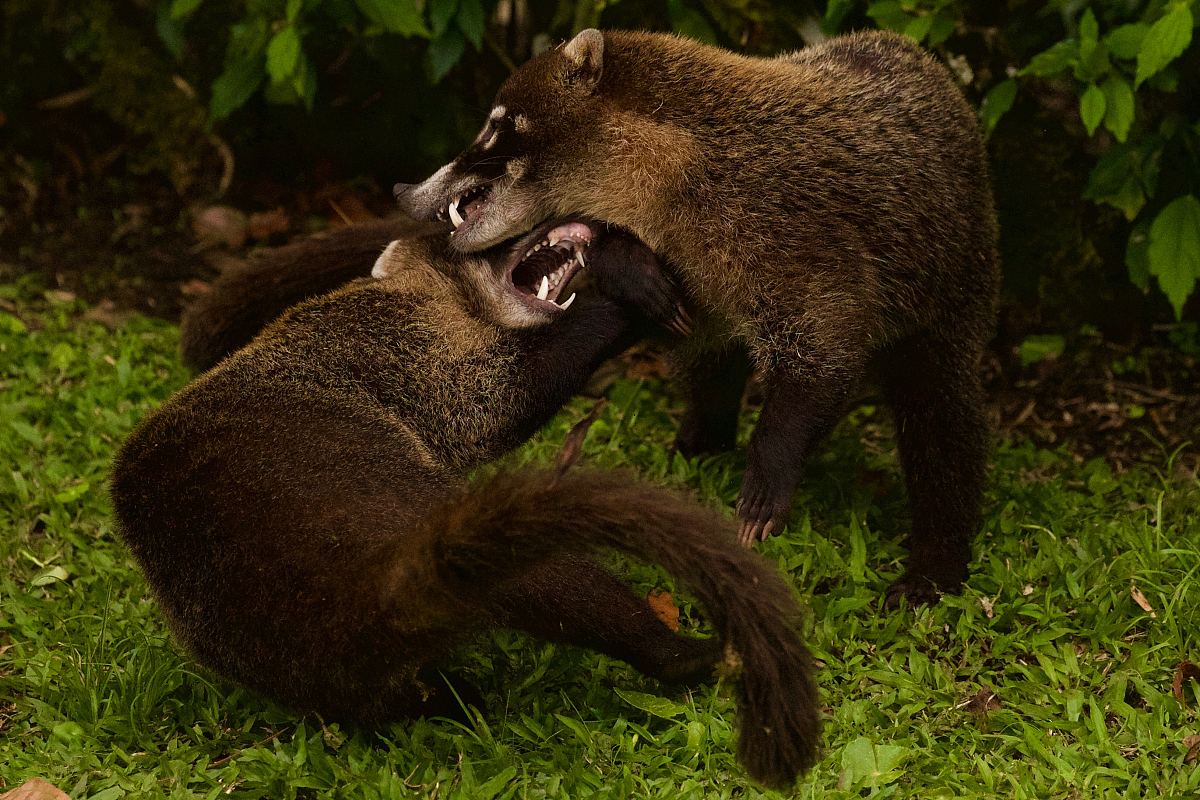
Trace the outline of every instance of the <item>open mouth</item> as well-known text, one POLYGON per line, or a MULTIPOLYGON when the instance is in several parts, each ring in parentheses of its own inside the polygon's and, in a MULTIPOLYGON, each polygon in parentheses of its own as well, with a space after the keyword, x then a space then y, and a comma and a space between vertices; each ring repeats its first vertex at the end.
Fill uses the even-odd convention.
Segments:
POLYGON ((524 250, 507 272, 506 281, 513 291, 526 303, 540 310, 557 312, 566 310, 574 301, 576 292, 567 293, 570 283, 585 265, 584 252, 596 234, 590 226, 582 222, 573 221, 554 224, 543 233, 535 235, 518 246, 518 253, 524 250))
POLYGON ((450 221, 456 230, 466 222, 476 217, 485 205, 492 189, 489 183, 475 186, 453 199, 446 208, 438 212, 437 217, 440 221, 450 221))

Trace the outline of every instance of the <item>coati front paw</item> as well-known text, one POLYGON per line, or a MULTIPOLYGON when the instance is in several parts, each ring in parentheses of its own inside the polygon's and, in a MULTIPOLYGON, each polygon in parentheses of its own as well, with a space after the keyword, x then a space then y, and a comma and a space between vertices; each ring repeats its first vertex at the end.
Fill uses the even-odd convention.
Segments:
POLYGON ((690 335, 692 323, 678 288, 656 255, 643 242, 623 231, 613 228, 588 249, 588 265, 602 291, 617 302, 635 309, 650 320, 681 336, 690 335))
POLYGON ((749 468, 745 474, 736 509, 740 522, 738 537, 739 543, 745 547, 750 547, 757 541, 763 541, 769 536, 783 528, 791 502, 791 490, 774 485, 754 468, 749 468))

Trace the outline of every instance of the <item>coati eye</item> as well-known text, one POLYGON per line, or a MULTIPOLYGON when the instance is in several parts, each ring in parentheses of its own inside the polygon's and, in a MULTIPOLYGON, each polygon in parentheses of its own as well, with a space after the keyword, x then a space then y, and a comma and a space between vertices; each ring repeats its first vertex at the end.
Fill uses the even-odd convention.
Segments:
POLYGON ((493 108, 484 127, 476 139, 475 144, 486 150, 495 145, 501 133, 512 128, 511 120, 508 118, 506 106, 499 105, 493 108))

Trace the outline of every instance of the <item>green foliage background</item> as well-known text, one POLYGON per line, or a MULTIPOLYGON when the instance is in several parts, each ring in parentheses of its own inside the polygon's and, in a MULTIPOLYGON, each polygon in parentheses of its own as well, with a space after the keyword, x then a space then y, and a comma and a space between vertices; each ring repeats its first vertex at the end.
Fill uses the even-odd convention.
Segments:
MULTIPOLYGON (((18 152, 36 177, 54 169, 54 99, 86 91, 87 123, 70 122, 100 149, 105 137, 125 144, 113 161, 130 172, 166 175, 179 194, 202 199, 217 191, 216 143, 230 142, 241 177, 258 173, 294 180, 311 172, 316 162, 332 161, 336 175, 371 175, 382 185, 418 177, 454 153, 475 132, 493 90, 509 71, 533 54, 591 25, 669 30, 746 52, 766 54, 801 46, 818 36, 875 26, 904 32, 942 56, 959 77, 991 137, 1011 322, 1020 330, 1097 324, 1124 335, 1194 314, 1200 257, 1200 48, 1192 42, 1200 11, 1195 0, 1117 0, 979 3, 962 0, 850 0, 768 2, 761 0, 76 0, 9 0, 1 14, 0 60, 13 67, 0 76, 5 159, 18 152)), ((17 181, 0 176, 0 197, 20 193, 17 181)))

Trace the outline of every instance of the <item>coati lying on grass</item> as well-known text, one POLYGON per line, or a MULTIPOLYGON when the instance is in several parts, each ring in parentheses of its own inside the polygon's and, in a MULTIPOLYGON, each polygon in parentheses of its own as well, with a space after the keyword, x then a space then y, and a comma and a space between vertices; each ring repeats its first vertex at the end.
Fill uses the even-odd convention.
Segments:
MULTIPOLYGON (((123 446, 113 469, 112 496, 122 535, 143 569, 176 635, 204 666, 293 706, 371 722, 452 711, 456 702, 433 671, 457 644, 488 628, 505 627, 606 652, 663 681, 693 681, 710 674, 728 646, 739 658, 740 759, 754 779, 787 786, 814 760, 818 741, 817 697, 790 590, 765 560, 738 547, 727 522, 668 491, 610 472, 522 470, 468 483, 465 475, 526 439, 581 387, 596 365, 644 333, 633 303, 666 320, 674 316, 673 294, 652 254, 632 237, 578 222, 543 225, 519 240, 467 258, 450 253, 444 237, 398 239, 376 263, 377 281, 362 281, 290 309, 256 339, 187 386, 142 423, 123 446), (693 590, 711 616, 719 641, 680 636, 658 621, 646 601, 586 554, 597 547, 614 547, 662 565, 693 590), (595 291, 566 294, 586 252, 588 265, 623 302, 595 291)), ((210 309, 267 307, 217 298, 210 309)), ((261 280, 269 273, 270 258, 254 269, 261 280)), ((240 284, 233 279, 214 288, 218 294, 240 284)))
POLYGON ((697 328, 705 334, 680 351, 687 366, 690 407, 677 441, 685 454, 732 446, 749 354, 765 380, 765 402, 751 441, 738 507, 745 544, 781 529, 806 461, 870 371, 878 379, 895 421, 913 517, 907 573, 889 588, 889 602, 932 600, 936 590, 957 591, 967 574, 970 538, 978 527, 988 448, 978 364, 994 323, 997 284, 996 229, 983 148, 974 114, 946 70, 907 38, 889 33, 850 34, 776 59, 746 57, 668 34, 584 31, 563 46, 535 58, 506 79, 482 133, 462 154, 418 186, 396 185, 401 208, 420 220, 452 222, 454 248, 475 253, 556 215, 577 212, 627 228, 673 266, 703 313, 697 328))

